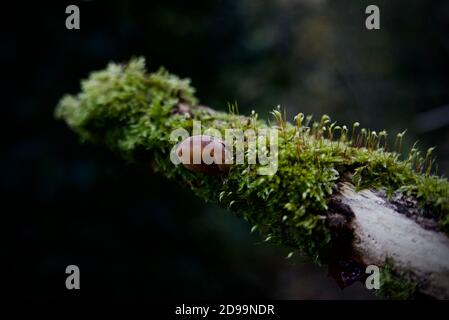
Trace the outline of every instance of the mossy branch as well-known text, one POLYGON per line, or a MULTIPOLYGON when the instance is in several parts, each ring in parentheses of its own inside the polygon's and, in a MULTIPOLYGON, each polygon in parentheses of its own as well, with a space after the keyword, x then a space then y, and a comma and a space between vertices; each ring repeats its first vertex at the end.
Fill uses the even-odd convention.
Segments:
MULTIPOLYGON (((401 160, 402 134, 397 135, 393 150, 388 150, 387 133, 360 129, 358 122, 349 127, 335 125, 326 114, 316 121, 301 114, 296 116, 293 124, 287 121, 279 108, 273 111, 273 125, 260 120, 255 112, 248 116, 240 116, 232 106, 230 113, 221 112, 199 105, 188 80, 182 80, 162 69, 154 73, 146 73, 144 59, 137 58, 124 65, 110 64, 106 70, 92 73, 82 84, 81 92, 77 96, 69 95, 62 98, 55 111, 56 116, 63 119, 84 140, 106 145, 130 161, 146 161, 150 157, 156 171, 189 187, 202 198, 228 208, 247 220, 266 240, 288 247, 321 263, 328 263, 334 268, 357 269, 373 261, 390 271, 382 290, 387 297, 407 297, 419 291, 438 297, 447 297, 449 289, 427 290, 431 285, 420 272, 402 263, 392 264, 388 248, 381 248, 378 257, 370 260, 355 242, 365 241, 358 225, 361 202, 352 202, 358 193, 350 194, 350 188, 378 190, 376 196, 384 200, 383 208, 389 208, 393 212, 385 215, 399 214, 423 228, 447 238, 449 230, 449 184, 446 179, 432 175, 432 148, 423 157, 415 147, 401 160), (203 128, 214 128, 223 133, 228 128, 252 129, 273 128, 279 131, 278 170, 275 175, 263 176, 257 174, 258 165, 234 165, 225 175, 211 175, 189 171, 181 165, 175 166, 170 160, 170 151, 176 142, 171 141, 170 134, 175 129, 183 128, 191 132, 194 120, 200 120, 203 128), (410 286, 392 285, 393 279, 398 282, 405 274, 415 283, 410 286), (404 287, 414 288, 413 292, 404 293, 404 287)), ((364 273, 358 273, 348 282, 363 279, 364 273)), ((442 265, 447 273, 449 261, 443 261, 442 265)), ((373 207, 372 216, 380 208, 373 207)), ((438 241, 427 237, 426 241, 438 241)), ((342 270, 350 273, 355 270, 342 270)))

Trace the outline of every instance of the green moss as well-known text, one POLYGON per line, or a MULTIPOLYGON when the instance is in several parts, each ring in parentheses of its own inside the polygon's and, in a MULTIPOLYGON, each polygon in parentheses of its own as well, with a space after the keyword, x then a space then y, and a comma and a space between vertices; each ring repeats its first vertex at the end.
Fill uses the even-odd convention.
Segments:
MULTIPOLYGON (((273 125, 258 120, 257 114, 246 117, 234 113, 215 112, 199 107, 188 80, 182 80, 162 69, 154 73, 146 74, 144 59, 133 59, 126 65, 110 64, 106 70, 92 73, 88 79, 83 81, 81 91, 77 96, 68 95, 61 100, 56 109, 56 116, 65 120, 72 129, 80 135, 81 139, 104 144, 131 161, 139 161, 142 154, 151 154, 155 170, 188 186, 200 197, 230 209, 250 222, 266 240, 296 249, 318 261, 325 261, 331 240, 326 219, 327 202, 337 183, 349 174, 358 188, 385 188, 390 195, 397 190, 417 198, 425 214, 430 215, 438 221, 441 229, 449 233, 449 184, 447 180, 431 175, 431 150, 422 158, 414 147, 405 159, 401 161, 398 151, 387 150, 387 133, 360 129, 358 122, 349 128, 332 123, 326 114, 316 121, 299 113, 293 124, 287 122, 278 108, 273 111, 273 125), (234 165, 226 176, 212 176, 188 171, 184 167, 172 165, 168 154, 175 143, 170 141, 170 133, 177 128, 192 130, 193 120, 200 120, 203 128, 213 127, 223 133, 226 128, 257 129, 272 127, 279 131, 278 172, 272 176, 262 176, 257 174, 258 165, 234 165), (190 112, 175 112, 181 102, 190 106, 190 112)), ((401 148, 403 134, 399 134, 394 145, 397 150, 401 148)))
POLYGON ((144 58, 132 59, 127 65, 109 64, 106 70, 91 73, 89 78, 81 83, 81 92, 76 96, 66 95, 59 103, 55 112, 56 117, 65 119, 69 126, 85 140, 104 143, 112 149, 127 153, 141 146, 152 148, 163 147, 168 138, 170 126, 165 126, 164 122, 169 119, 174 106, 180 102, 184 102, 193 105, 197 104, 194 92, 187 80, 182 80, 162 69, 155 73, 146 74, 144 58))
POLYGON ((394 267, 394 262, 392 258, 387 258, 384 265, 381 270, 380 279, 380 289, 375 292, 385 298, 393 300, 404 300, 413 299, 417 297, 418 292, 420 285, 414 281, 411 275, 404 272, 397 272, 394 267))

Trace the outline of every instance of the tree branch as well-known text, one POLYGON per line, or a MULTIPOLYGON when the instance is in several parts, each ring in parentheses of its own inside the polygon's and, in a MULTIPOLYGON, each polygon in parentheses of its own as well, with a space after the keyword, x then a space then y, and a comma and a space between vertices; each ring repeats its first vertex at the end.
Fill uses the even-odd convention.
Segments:
POLYGON ((359 257, 364 265, 372 265, 383 266, 387 257, 394 258, 394 264, 397 272, 408 273, 420 286, 419 290, 424 294, 434 297, 444 299, 449 299, 449 239, 445 234, 433 229, 426 228, 424 224, 420 224, 405 215, 397 211, 392 203, 370 190, 356 192, 354 187, 348 183, 340 183, 339 188, 340 193, 338 197, 344 204, 348 205, 354 215, 351 224, 354 236, 353 246, 354 254, 359 257))
POLYGON ((364 267, 373 263, 382 269, 381 292, 387 298, 408 298, 423 294, 438 298, 449 298, 449 240, 449 182, 430 173, 433 161, 430 148, 423 158, 415 147, 402 160, 398 151, 401 147, 403 133, 397 136, 394 150, 388 150, 387 133, 358 128, 358 122, 349 128, 332 123, 326 114, 316 121, 301 114, 296 115, 294 124, 289 123, 278 109, 273 110, 274 125, 260 120, 255 112, 248 116, 237 115, 235 107, 230 113, 220 112, 198 104, 188 80, 182 80, 162 69, 154 73, 146 73, 144 59, 133 59, 126 65, 110 64, 106 70, 92 73, 88 79, 83 81, 81 92, 75 96, 69 95, 62 98, 56 109, 56 116, 63 119, 83 140, 104 144, 130 161, 148 161, 149 154, 156 171, 189 187, 200 197, 229 209, 248 221, 265 239, 306 255, 315 261, 328 264, 338 283, 343 286, 366 277, 364 267), (175 166, 170 160, 170 151, 177 142, 171 140, 171 131, 182 128, 192 133, 194 120, 201 121, 203 128, 211 127, 222 133, 229 128, 251 129, 255 131, 270 128, 279 132, 278 169, 275 175, 263 176, 258 174, 259 165, 232 165, 230 169, 220 175, 189 171, 181 165, 175 166))

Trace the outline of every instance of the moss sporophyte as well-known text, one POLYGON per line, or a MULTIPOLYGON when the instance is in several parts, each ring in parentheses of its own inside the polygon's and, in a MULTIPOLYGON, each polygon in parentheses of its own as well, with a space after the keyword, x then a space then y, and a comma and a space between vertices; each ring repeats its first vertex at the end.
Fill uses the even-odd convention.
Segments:
POLYGON ((110 63, 105 70, 94 72, 81 83, 81 92, 76 95, 67 95, 61 99, 54 113, 63 120, 84 140, 103 144, 130 161, 142 161, 142 154, 151 154, 154 169, 169 178, 175 179, 188 186, 200 197, 229 209, 246 219, 266 240, 291 248, 319 262, 327 262, 332 245, 332 237, 329 227, 328 209, 338 183, 348 180, 360 189, 365 188, 384 190, 388 198, 398 193, 415 198, 422 215, 435 220, 440 230, 449 234, 449 184, 447 179, 434 175, 432 169, 434 162, 431 148, 422 154, 416 147, 405 153, 401 151, 404 132, 397 135, 391 144, 386 131, 377 132, 361 127, 357 122, 352 125, 339 125, 326 114, 315 120, 301 113, 295 117, 293 123, 287 121, 285 115, 279 107, 273 110, 271 124, 261 120, 254 111, 248 116, 239 115, 236 106, 230 105, 230 112, 221 112, 199 105, 189 80, 181 79, 162 68, 153 73, 146 73, 144 58, 137 58, 124 65, 110 63), (266 164, 253 163, 255 149, 249 148, 257 133, 265 130, 276 131, 276 151, 270 144, 270 139, 257 141, 263 156, 275 155, 277 160, 275 173, 266 175, 259 174, 266 164), (217 147, 214 152, 208 151, 210 163, 201 162, 192 167, 172 164, 173 149, 181 159, 184 151, 204 148, 209 145, 217 147), (243 151, 234 155, 233 162, 220 168, 217 163, 218 159, 226 159, 226 148, 243 151), (224 137, 227 129, 236 129, 240 132, 253 132, 224 142, 216 136, 224 137), (203 128, 212 128, 212 131, 200 133, 206 138, 191 138, 197 120, 203 128), (178 130, 189 133, 182 139, 173 139, 172 133, 178 130))

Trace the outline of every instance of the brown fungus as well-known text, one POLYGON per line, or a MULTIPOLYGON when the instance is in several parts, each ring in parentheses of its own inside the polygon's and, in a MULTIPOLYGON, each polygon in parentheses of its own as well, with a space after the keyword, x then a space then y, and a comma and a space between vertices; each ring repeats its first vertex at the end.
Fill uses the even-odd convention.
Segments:
POLYGON ((180 161, 184 167, 191 171, 209 174, 220 174, 228 172, 230 165, 226 160, 229 154, 223 141, 215 137, 206 135, 198 135, 189 137, 181 142, 176 149, 176 153, 180 161))

